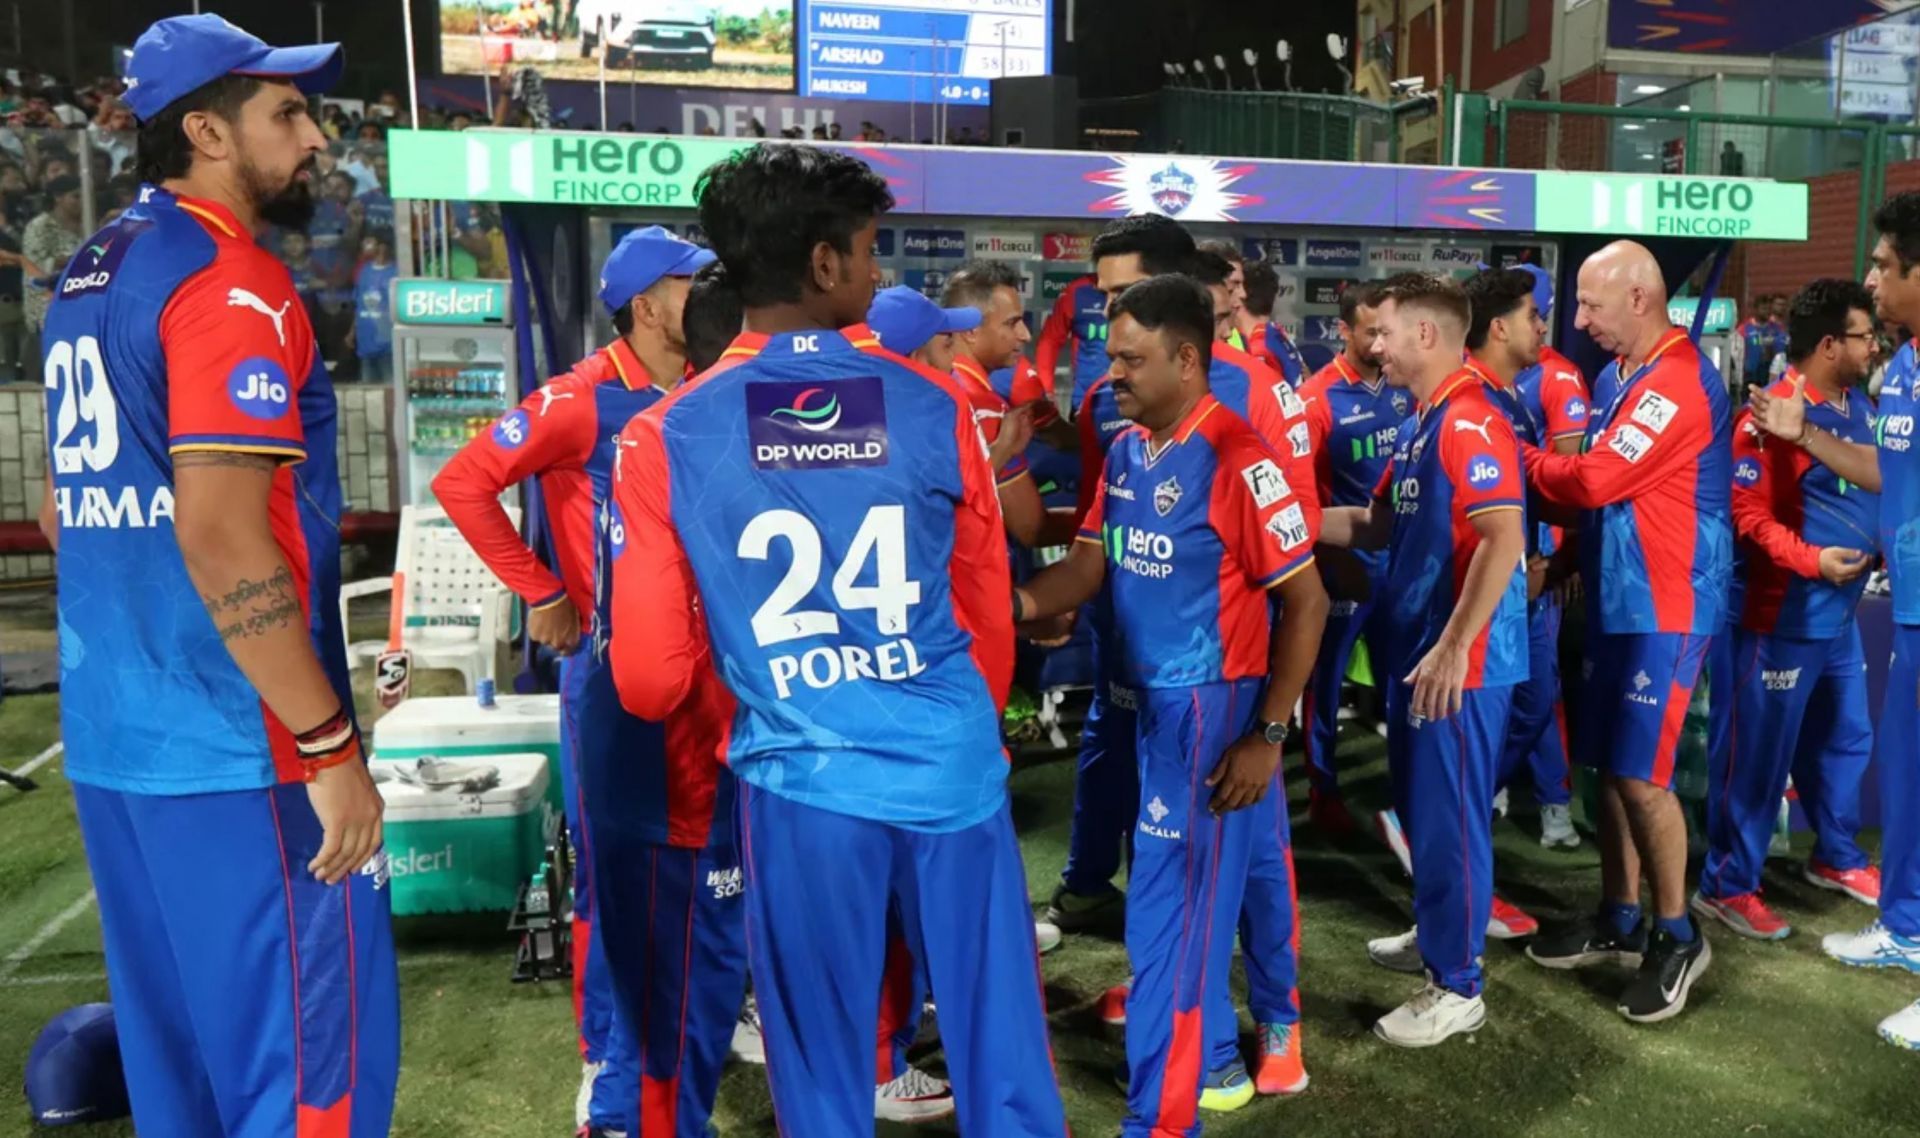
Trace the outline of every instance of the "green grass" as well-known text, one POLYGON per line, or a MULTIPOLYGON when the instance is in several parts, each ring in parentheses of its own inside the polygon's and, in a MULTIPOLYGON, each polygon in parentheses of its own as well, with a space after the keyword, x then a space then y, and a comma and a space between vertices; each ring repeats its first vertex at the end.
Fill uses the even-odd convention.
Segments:
MULTIPOLYGON (((1912 1135, 1911 1090, 1920 1059, 1878 1042, 1875 1022, 1920 993, 1910 977, 1844 970, 1819 956, 1817 934, 1864 924, 1869 910, 1799 883, 1777 862, 1768 879, 1769 897, 1799 928, 1785 943, 1762 945, 1714 932, 1715 961, 1681 1020, 1655 1027, 1633 1027, 1612 1010, 1622 973, 1552 974, 1529 964, 1512 945, 1489 945, 1489 1024, 1477 1036, 1425 1052, 1393 1051, 1370 1036, 1371 1021, 1409 994, 1415 982, 1367 964, 1364 940, 1406 927, 1407 886, 1387 854, 1364 837, 1333 845, 1304 829, 1295 848, 1303 913, 1303 996, 1311 1090, 1295 1101, 1261 1101, 1234 1116, 1209 1116, 1207 1134, 1242 1138, 1287 1133, 1369 1136, 1588 1135, 1912 1135)), ((405 1059, 394 1132, 404 1138, 565 1135, 578 1074, 567 993, 561 986, 508 984, 512 944, 493 918, 399 922, 405 1059)), ((37 773, 43 789, 27 796, 0 789, 0 959, 84 893, 88 883, 69 790, 55 762, 37 773)), ((1100 993, 1127 973, 1117 941, 1077 937, 1044 962, 1057 1066, 1076 1135, 1100 1138, 1115 1132, 1123 1103, 1107 1081, 1122 1044, 1094 1015, 1100 993)), ((19 1088, 21 1063, 38 1027, 66 1006, 106 998, 95 915, 90 909, 42 946, 0 986, 0 1138, 28 1134, 19 1088)), ((1498 827, 1500 881, 1506 896, 1546 918, 1589 906, 1598 876, 1591 844, 1573 853, 1542 851, 1528 828, 1498 827)), ((1016 817, 1025 836, 1032 896, 1044 898, 1061 866, 1070 812, 1072 764, 1058 760, 1022 768, 1013 779, 1016 817)), ((774 1134, 762 1070, 738 1065, 725 1075, 717 1121, 728 1138, 760 1138, 774 1134)), ((0 762, 18 763, 57 735, 55 697, 30 697, 0 703, 0 762)), ((1385 796, 1379 740, 1355 734, 1346 741, 1351 790, 1364 803, 1385 796)), ((132 1134, 125 1125, 72 1129, 76 1138, 132 1134)), ((953 1128, 933 1126, 917 1133, 951 1136, 953 1128)))

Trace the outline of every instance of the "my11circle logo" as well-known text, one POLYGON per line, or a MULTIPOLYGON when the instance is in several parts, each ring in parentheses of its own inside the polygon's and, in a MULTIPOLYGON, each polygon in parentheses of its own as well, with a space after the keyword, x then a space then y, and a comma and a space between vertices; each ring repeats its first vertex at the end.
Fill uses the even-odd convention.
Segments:
POLYGON ((274 420, 285 414, 291 403, 291 382, 278 362, 268 358, 255 356, 242 360, 230 373, 227 387, 231 401, 242 412, 255 419, 274 420))

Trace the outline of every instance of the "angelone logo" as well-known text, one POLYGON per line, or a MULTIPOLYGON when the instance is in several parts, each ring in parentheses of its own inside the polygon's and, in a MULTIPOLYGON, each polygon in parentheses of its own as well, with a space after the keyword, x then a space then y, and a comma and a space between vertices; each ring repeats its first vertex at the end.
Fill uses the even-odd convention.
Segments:
POLYGON ((777 408, 770 413, 770 417, 784 420, 802 429, 813 432, 828 432, 840 422, 841 408, 837 396, 820 388, 811 388, 797 394, 791 405, 777 408), (820 403, 819 396, 825 396, 825 401, 820 403), (810 402, 818 405, 809 407, 810 402))

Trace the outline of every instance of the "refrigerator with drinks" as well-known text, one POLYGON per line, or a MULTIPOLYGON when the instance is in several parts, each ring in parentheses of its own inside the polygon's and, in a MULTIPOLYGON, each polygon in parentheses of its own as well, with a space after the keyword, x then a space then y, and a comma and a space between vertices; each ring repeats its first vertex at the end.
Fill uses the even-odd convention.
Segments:
POLYGON ((432 505, 431 481, 446 461, 472 438, 489 428, 519 401, 513 331, 505 281, 406 279, 394 281, 395 406, 402 408, 400 499, 408 505, 432 505))

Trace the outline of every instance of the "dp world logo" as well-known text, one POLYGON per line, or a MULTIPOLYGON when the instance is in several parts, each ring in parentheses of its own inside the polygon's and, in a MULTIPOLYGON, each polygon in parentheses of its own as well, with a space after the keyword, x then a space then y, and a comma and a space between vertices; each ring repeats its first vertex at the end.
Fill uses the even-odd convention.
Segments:
POLYGON ((809 388, 797 394, 790 405, 776 408, 769 413, 771 417, 811 432, 825 432, 834 428, 841 419, 841 407, 838 397, 822 388, 809 388))
POLYGON ((1197 187, 1196 179, 1172 163, 1164 169, 1151 175, 1148 182, 1149 195, 1154 204, 1169 217, 1177 217, 1192 203, 1197 187))

